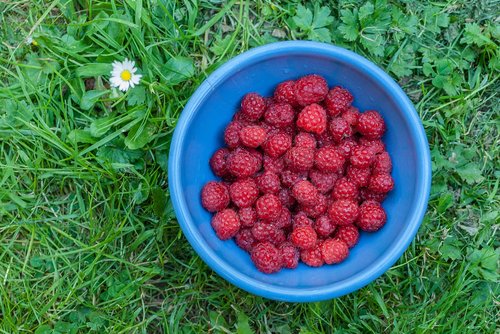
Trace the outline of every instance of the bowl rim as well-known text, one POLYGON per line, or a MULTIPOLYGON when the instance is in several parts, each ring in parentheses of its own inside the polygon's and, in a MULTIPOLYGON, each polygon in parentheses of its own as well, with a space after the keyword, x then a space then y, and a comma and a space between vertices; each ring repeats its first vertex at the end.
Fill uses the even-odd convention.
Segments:
POLYGON ((190 98, 178 120, 171 143, 168 162, 168 170, 170 195, 177 218, 183 232, 191 245, 207 265, 228 281, 247 292, 274 300, 294 302, 310 302, 330 299, 342 296, 364 287, 387 271, 402 255, 415 237, 426 211, 431 185, 431 162, 429 146, 423 126, 415 108, 400 86, 385 72, 371 61, 349 50, 329 44, 309 41, 284 41, 269 44, 251 49, 229 60, 207 77, 190 98), (300 54, 311 53, 348 62, 360 70, 371 76, 377 83, 381 85, 400 107, 409 123, 415 126, 410 127, 411 135, 416 144, 417 154, 420 158, 417 167, 422 171, 417 181, 417 191, 423 195, 418 197, 408 220, 407 226, 400 238, 391 244, 389 249, 373 263, 348 279, 325 286, 309 288, 294 288, 279 286, 259 281, 241 273, 223 260, 219 260, 218 256, 206 243, 193 222, 185 199, 182 195, 181 174, 181 155, 185 136, 198 108, 216 86, 240 68, 280 54, 300 54))

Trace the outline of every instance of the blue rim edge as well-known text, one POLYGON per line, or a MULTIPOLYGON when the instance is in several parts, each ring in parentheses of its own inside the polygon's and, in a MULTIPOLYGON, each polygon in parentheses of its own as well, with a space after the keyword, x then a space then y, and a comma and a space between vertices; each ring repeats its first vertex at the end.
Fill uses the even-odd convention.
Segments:
POLYGON ((253 294, 279 301, 298 302, 310 302, 330 299, 342 296, 364 287, 387 271, 403 254, 414 238, 420 226, 426 211, 431 185, 431 163, 429 146, 423 126, 417 113, 412 103, 397 83, 386 73, 372 62, 353 52, 336 46, 322 43, 306 41, 287 41, 269 44, 249 50, 231 59, 211 74, 197 89, 186 105, 178 120, 170 148, 168 165, 169 185, 171 197, 176 215, 184 234, 192 246, 205 263, 225 279, 235 285, 253 294), (267 57, 271 54, 279 54, 285 51, 291 53, 300 53, 313 51, 328 56, 335 56, 341 59, 348 59, 360 68, 367 72, 376 80, 388 88, 388 92, 402 108, 408 119, 419 126, 410 128, 417 143, 417 154, 420 158, 419 163, 419 169, 423 175, 419 178, 417 191, 425 195, 418 198, 413 215, 408 219, 412 228, 406 230, 398 241, 374 263, 360 272, 354 277, 337 283, 333 286, 326 286, 318 288, 300 289, 285 288, 264 283, 251 278, 233 269, 222 260, 218 262, 213 258, 218 258, 217 254, 204 244, 203 239, 192 225, 188 224, 186 219, 190 219, 190 214, 183 196, 174 195, 182 193, 180 161, 184 135, 190 124, 195 114, 190 111, 197 109, 198 105, 202 103, 208 93, 229 75, 234 67, 240 67, 249 62, 255 62, 263 57, 267 57))

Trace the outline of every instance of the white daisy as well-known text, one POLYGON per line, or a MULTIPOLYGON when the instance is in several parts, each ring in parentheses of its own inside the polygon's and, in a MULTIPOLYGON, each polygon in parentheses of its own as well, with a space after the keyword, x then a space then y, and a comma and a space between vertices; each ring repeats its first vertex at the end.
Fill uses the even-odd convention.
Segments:
POLYGON ((142 75, 134 73, 138 70, 135 66, 135 62, 131 61, 126 58, 123 62, 116 61, 112 63, 113 67, 110 80, 111 86, 116 87, 120 90, 126 92, 130 87, 132 88, 136 85, 138 85, 142 75))

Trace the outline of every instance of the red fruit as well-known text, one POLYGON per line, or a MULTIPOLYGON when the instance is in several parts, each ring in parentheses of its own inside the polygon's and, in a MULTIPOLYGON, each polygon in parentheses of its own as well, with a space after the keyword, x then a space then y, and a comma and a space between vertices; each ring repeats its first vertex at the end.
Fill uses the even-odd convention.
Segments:
POLYGON ((239 134, 241 143, 245 146, 252 148, 255 148, 261 145, 265 141, 266 137, 266 131, 262 127, 253 125, 254 126, 247 126, 242 129, 239 134))
POLYGON ((357 131, 364 136, 369 139, 377 139, 381 138, 385 131, 385 123, 381 115, 377 111, 372 110, 362 113, 359 117, 357 127, 357 131))
POLYGON ((340 117, 337 117, 332 119, 329 125, 329 130, 332 137, 335 142, 340 143, 343 139, 351 137, 353 134, 352 128, 346 120, 340 117))
POLYGON ((345 225, 352 224, 357 219, 359 214, 359 210, 357 202, 350 200, 338 200, 333 202, 328 211, 328 214, 330 218, 335 225, 345 225))
POLYGON ((348 257, 349 253, 349 249, 347 245, 344 241, 335 239, 327 239, 322 243, 321 248, 321 252, 323 260, 328 264, 335 264, 339 263, 343 261, 348 257))
POLYGON ((281 213, 282 207, 281 202, 277 196, 272 194, 266 194, 258 198, 256 202, 255 207, 257 215, 260 219, 272 221, 278 219, 281 213))
POLYGON ((277 228, 275 224, 259 221, 251 228, 252 234, 256 241, 268 241, 276 245, 284 242, 286 238, 284 233, 282 229, 277 228))
POLYGON ((238 246, 242 249, 248 252, 250 252, 256 243, 256 241, 252 234, 251 230, 249 229, 241 229, 235 236, 235 241, 238 246))
POLYGON ((292 106, 286 103, 274 103, 268 106, 265 112, 264 117, 265 121, 269 124, 279 128, 284 128, 292 124, 295 117, 295 113, 292 106))
POLYGON ((354 167, 363 168, 369 168, 370 166, 373 162, 375 158, 375 156, 373 152, 368 148, 363 146, 357 146, 353 151, 350 157, 350 161, 351 163, 354 167))
POLYGON ((243 126, 242 122, 237 121, 233 121, 229 123, 224 132, 224 140, 227 146, 231 148, 234 148, 240 145, 240 136, 239 136, 241 129, 242 131, 243 126))
POLYGON ((246 178, 252 175, 257 172, 260 168, 260 164, 257 157, 253 154, 246 150, 242 149, 233 151, 228 157, 227 162, 227 168, 230 174, 231 174, 238 178, 246 178))
POLYGON ((295 95, 295 82, 291 80, 287 81, 285 81, 279 84, 276 88, 274 92, 274 100, 277 102, 282 103, 286 103, 295 106, 297 105, 297 101, 295 95))
POLYGON ((331 135, 329 131, 326 131, 321 134, 316 134, 315 137, 317 139, 318 147, 320 148, 325 147, 332 146, 335 144, 331 135))
POLYGON ((319 236, 323 237, 327 237, 332 233, 335 231, 336 227, 328 216, 324 215, 317 218, 314 225, 315 229, 315 230, 319 236))
POLYGON ((357 227, 353 225, 347 225, 345 226, 339 226, 339 227, 336 232, 335 237, 337 239, 344 241, 347 245, 350 248, 354 247, 357 243, 359 239, 359 232, 357 227))
POLYGON ((241 225, 237 214, 234 210, 230 209, 225 209, 218 212, 212 217, 211 224, 217 235, 221 240, 226 240, 234 237, 239 230, 241 225))
POLYGON ((303 108, 299 114, 296 123, 297 127, 307 132, 319 134, 323 133, 326 129, 327 125, 327 118, 325 110, 321 106, 317 104, 312 104, 303 108))
POLYGON ((358 201, 359 192, 357 187, 356 184, 350 181, 346 178, 340 178, 336 183, 333 189, 332 193, 332 197, 334 200, 345 199, 349 199, 354 201, 358 201))
POLYGON ((312 183, 306 180, 298 182, 293 186, 292 193, 295 199, 301 204, 305 206, 309 206, 313 205, 317 203, 319 194, 316 188, 312 184, 312 183))
POLYGON ((262 174, 256 177, 256 182, 259 189, 262 193, 271 193, 275 194, 279 192, 280 190, 281 183, 278 175, 274 173, 266 171, 262 174))
POLYGON ((284 207, 283 208, 278 219, 274 221, 274 225, 278 228, 284 228, 288 227, 292 225, 291 214, 288 208, 284 207))
POLYGON ((317 242, 317 235, 313 227, 305 225, 305 226, 295 227, 290 236, 290 240, 291 240, 293 244, 301 249, 307 249, 314 248, 317 242))
POLYGON ((341 171, 345 162, 344 158, 338 151, 338 150, 333 147, 322 147, 316 151, 315 164, 318 170, 322 172, 337 172, 341 171))
POLYGON ((371 172, 370 168, 358 168, 351 165, 349 165, 347 169, 346 175, 348 180, 355 184, 358 187, 365 187, 368 185, 370 178, 371 172))
POLYGON ((311 181, 312 184, 317 188, 319 192, 324 194, 328 192, 333 189, 335 182, 337 181, 338 175, 333 173, 323 173, 319 171, 316 169, 312 169, 309 173, 309 177, 311 181))
POLYGON ((362 136, 359 140, 359 144, 368 148, 371 149, 374 154, 383 153, 381 152, 385 151, 385 146, 382 140, 378 139, 368 139, 362 136))
POLYGON ((390 157, 388 153, 384 151, 385 152, 379 153, 381 154, 376 155, 375 160, 373 164, 372 173, 375 174, 390 174, 392 170, 392 162, 390 157))
POLYGON ((370 190, 374 192, 381 193, 386 193, 390 191, 394 188, 394 182, 390 174, 375 174, 377 175, 372 175, 368 188, 370 190))
POLYGON ((350 139, 343 140, 337 147, 338 151, 345 159, 349 159, 354 150, 358 145, 353 139, 349 138, 350 139))
POLYGON ((203 188, 201 193, 201 197, 202 205, 207 211, 212 212, 220 211, 226 208, 229 204, 230 199, 228 189, 224 184, 220 182, 210 181, 205 184, 203 188))
POLYGON ((292 224, 294 229, 298 228, 299 227, 309 226, 312 227, 314 226, 314 222, 310 219, 307 216, 304 212, 299 212, 293 217, 293 221, 292 224))
POLYGON ((311 169, 314 164, 314 149, 310 148, 302 147, 293 147, 286 153, 284 158, 287 165, 290 170, 298 172, 302 172, 311 169))
POLYGON ((318 194, 317 200, 313 205, 309 206, 302 205, 300 208, 306 215, 312 218, 316 218, 318 217, 327 211, 328 207, 326 196, 322 194, 318 194))
POLYGON ((263 167, 266 172, 272 172, 270 173, 280 174, 285 168, 285 163, 283 158, 277 158, 275 159, 267 155, 264 155, 263 160, 263 167))
POLYGON ((262 146, 265 153, 269 156, 273 158, 278 158, 291 148, 292 144, 292 137, 284 133, 280 132, 280 133, 274 135, 269 138, 262 146))
POLYGON ((384 210, 380 204, 374 201, 364 202, 362 206, 361 204, 359 218, 356 224, 360 229, 366 232, 374 232, 378 230, 385 225, 386 221, 386 214, 384 210))
POLYGON ((287 188, 282 188, 279 193, 278 196, 283 206, 290 208, 295 204, 295 200, 292 195, 291 192, 291 190, 287 188))
POLYGON ((295 96, 297 101, 299 105, 304 106, 314 103, 318 103, 324 99, 328 92, 328 87, 327 83, 325 79, 318 75, 313 74, 305 76, 299 79, 295 83, 295 96))
POLYGON ((241 104, 241 112, 247 120, 256 121, 260 119, 264 112, 266 107, 266 103, 263 97, 256 93, 248 93, 243 97, 241 104))
POLYGON ((277 272, 281 269, 281 252, 272 243, 268 242, 262 242, 254 246, 251 252, 251 258, 258 270, 264 273, 268 274, 272 273, 277 272))
POLYGON ((360 114, 359 110, 355 107, 351 106, 341 114, 341 117, 347 121, 349 125, 353 126, 354 127, 357 125, 360 114))
POLYGON ((307 172, 294 172, 290 170, 284 170, 281 174, 281 181, 283 186, 289 188, 293 187, 296 183, 302 180, 306 180, 307 178, 307 172))
POLYGON ((386 198, 387 194, 388 193, 377 193, 370 190, 366 188, 361 188, 360 191, 360 197, 362 201, 372 201, 381 202, 386 198))
POLYGON ((314 248, 301 250, 300 255, 301 260, 307 265, 310 266, 315 267, 319 267, 323 265, 324 263, 320 246, 321 246, 321 243, 318 243, 314 248))
POLYGON ((353 101, 353 97, 349 91, 339 86, 337 86, 329 91, 325 99, 325 103, 328 111, 330 115, 334 117, 340 114, 348 109, 353 101))
POLYGON ((315 149, 317 145, 317 142, 315 138, 311 133, 304 132, 300 132, 295 136, 294 141, 294 145, 297 147, 302 147, 315 149))
POLYGON ((237 181, 231 184, 229 190, 230 196, 233 203, 238 207, 243 208, 252 206, 258 197, 259 191, 255 182, 255 181, 249 178, 250 179, 245 179, 237 181))
POLYGON ((219 177, 223 177, 227 175, 228 173, 226 164, 227 158, 230 152, 227 148, 221 148, 216 151, 211 158, 209 163, 211 168, 215 175, 219 177))
POLYGON ((252 227, 257 221, 257 216, 255 210, 251 207, 245 207, 247 208, 243 208, 239 209, 238 213, 240 221, 242 226, 247 227, 252 227))
POLYGON ((299 258, 299 251, 292 243, 288 242, 285 242, 279 246, 279 249, 281 253, 282 263, 283 268, 287 268, 292 269, 297 267, 298 266, 299 258))

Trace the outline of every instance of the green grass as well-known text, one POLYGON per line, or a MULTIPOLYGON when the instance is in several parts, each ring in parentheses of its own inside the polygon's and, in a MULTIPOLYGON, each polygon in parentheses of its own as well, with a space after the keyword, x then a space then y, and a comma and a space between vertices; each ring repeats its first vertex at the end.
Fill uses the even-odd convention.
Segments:
POLYGON ((499 314, 498 256, 499 158, 499 50, 498 1, 484 1, 386 2, 344 1, 301 7, 298 1, 221 1, 217 0, 35 1, 0 1, 0 332, 7 333, 388 333, 496 333, 499 314), (204 78, 226 60, 254 46, 285 39, 315 39, 347 47, 373 60, 398 80, 418 109, 431 145, 433 164, 433 185, 428 212, 416 238, 400 260, 383 276, 357 292, 330 301, 305 304, 279 303, 248 294, 220 278, 201 261, 184 238, 173 213, 168 193, 167 156, 174 125, 188 98, 204 78), (136 61, 144 76, 141 86, 125 95, 112 93, 107 84, 110 62, 127 57, 136 61), (31 35, 35 44, 25 43, 31 35))

